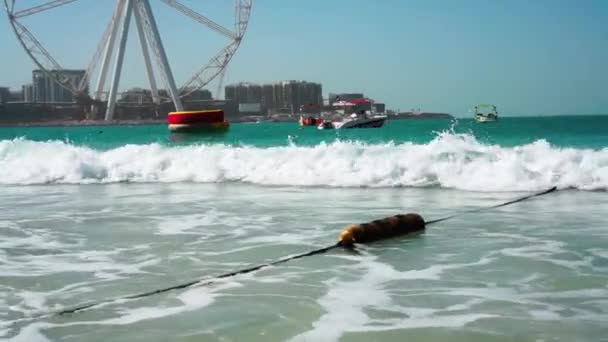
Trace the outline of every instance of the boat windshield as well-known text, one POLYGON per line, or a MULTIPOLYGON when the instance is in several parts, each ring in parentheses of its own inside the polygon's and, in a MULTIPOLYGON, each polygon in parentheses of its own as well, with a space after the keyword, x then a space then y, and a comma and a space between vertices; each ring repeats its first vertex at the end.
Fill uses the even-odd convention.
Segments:
POLYGON ((475 107, 475 114, 478 115, 483 115, 485 116, 492 115, 496 116, 497 114, 496 106, 495 105, 487 104, 480 104, 475 107))

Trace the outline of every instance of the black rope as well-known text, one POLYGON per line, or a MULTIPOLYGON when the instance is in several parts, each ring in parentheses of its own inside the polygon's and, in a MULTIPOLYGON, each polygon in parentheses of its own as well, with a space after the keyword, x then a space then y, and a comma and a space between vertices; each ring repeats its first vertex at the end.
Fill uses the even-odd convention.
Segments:
POLYGON ((461 215, 465 214, 478 212, 486 210, 493 209, 506 206, 512 204, 524 201, 531 198, 540 196, 548 194, 553 192, 557 190, 557 187, 553 187, 547 190, 529 195, 524 196, 510 201, 495 205, 487 207, 476 208, 474 209, 462 211, 458 213, 438 219, 433 220, 425 222, 425 225, 429 225, 448 220, 461 215))
MULTIPOLYGON (((65 315, 74 313, 104 304, 121 300, 131 300, 145 297, 167 292, 191 287, 197 285, 205 286, 214 282, 215 280, 227 278, 242 274, 250 273, 264 268, 288 262, 288 261, 305 257, 325 253, 337 247, 342 247, 340 241, 338 243, 314 250, 299 254, 286 257, 267 263, 221 274, 207 279, 200 279, 177 285, 141 293, 90 303, 84 304, 57 312, 54 315, 65 315)), ((493 206, 478 208, 465 211, 442 218, 425 222, 425 226, 448 220, 457 216, 505 206, 515 203, 524 201, 531 198, 541 196, 556 191, 556 186, 549 189, 538 193, 529 195, 493 206)), ((48 316, 53 314, 47 314, 38 317, 48 316)))
POLYGON ((181 284, 137 294, 129 295, 117 298, 114 298, 93 303, 84 304, 57 312, 56 315, 63 315, 70 314, 85 310, 95 306, 122 300, 129 300, 141 298, 167 292, 191 287, 195 285, 199 285, 203 286, 212 284, 215 280, 227 278, 242 274, 250 273, 270 266, 288 262, 288 261, 318 254, 324 253, 332 249, 339 247, 339 243, 336 244, 299 254, 282 258, 268 263, 262 264, 247 268, 229 272, 212 277, 214 278, 196 280, 181 284))

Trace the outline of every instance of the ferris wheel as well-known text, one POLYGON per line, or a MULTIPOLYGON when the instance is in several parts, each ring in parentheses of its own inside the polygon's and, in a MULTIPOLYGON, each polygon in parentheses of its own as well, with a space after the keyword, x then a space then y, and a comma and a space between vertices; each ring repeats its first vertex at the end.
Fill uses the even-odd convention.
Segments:
MULTIPOLYGON (((40 1, 32 7, 32 0, 4 0, 5 7, 10 23, 19 42, 40 70, 57 84, 72 93, 78 99, 92 103, 107 102, 105 120, 111 120, 114 114, 130 23, 134 19, 153 101, 156 104, 172 101, 177 111, 183 111, 182 98, 206 86, 220 74, 222 80, 227 66, 239 47, 247 29, 253 0, 235 0, 235 6, 226 17, 233 18, 233 29, 224 26, 181 2, 174 0, 157 0, 180 15, 194 21, 199 29, 213 31, 223 36, 222 48, 216 49, 207 62, 194 71, 180 87, 177 86, 161 37, 157 23, 149 0, 116 0, 109 21, 95 50, 84 72, 84 76, 76 83, 67 76, 69 72, 32 32, 26 25, 28 17, 50 16, 60 7, 83 2, 91 2, 91 0, 66 0, 40 1), (168 92, 167 96, 160 96, 155 74, 159 75, 168 92), (88 96, 88 91, 91 81, 96 81, 88 96), (111 78, 109 84, 106 82, 111 68, 111 78)), ((112 0, 102 0, 110 8, 112 0)), ((94 0, 95 5, 99 5, 100 0, 94 0)), ((225 3, 231 0, 221 0, 225 3)))

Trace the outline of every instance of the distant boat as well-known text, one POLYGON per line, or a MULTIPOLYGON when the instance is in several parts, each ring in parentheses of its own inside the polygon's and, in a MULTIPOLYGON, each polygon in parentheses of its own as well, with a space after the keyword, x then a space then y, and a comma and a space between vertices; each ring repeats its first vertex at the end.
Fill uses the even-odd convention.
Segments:
POLYGON ((366 99, 358 99, 347 101, 343 101, 338 98, 336 100, 333 104, 333 106, 341 109, 342 114, 340 120, 335 121, 325 120, 316 126, 319 130, 332 129, 366 128, 377 128, 382 127, 387 118, 387 115, 377 115, 374 111, 373 101, 366 99), (358 105, 369 105, 369 116, 365 110, 360 110, 359 113, 351 113, 349 117, 343 115, 349 111, 347 108, 351 108, 350 112, 358 105))
POLYGON ((378 115, 368 116, 364 114, 352 114, 349 118, 345 118, 340 121, 324 121, 318 125, 318 129, 322 130, 327 129, 337 129, 360 128, 377 128, 382 127, 388 116, 378 115))
POLYGON ((482 123, 496 122, 498 119, 498 115, 497 110, 495 105, 487 104, 481 104, 474 107, 475 113, 474 118, 477 122, 482 123))

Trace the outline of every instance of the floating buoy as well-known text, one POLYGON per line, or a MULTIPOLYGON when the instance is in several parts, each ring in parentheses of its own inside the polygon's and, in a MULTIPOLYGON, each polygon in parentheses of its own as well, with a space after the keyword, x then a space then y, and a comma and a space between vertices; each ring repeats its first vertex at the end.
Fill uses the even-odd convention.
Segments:
POLYGON ((307 117, 300 116, 299 123, 302 126, 316 126, 323 122, 323 120, 319 118, 318 119, 311 116, 307 117))
POLYGON ((229 127, 229 123, 224 118, 224 111, 220 109, 215 110, 188 111, 172 112, 168 113, 168 126, 170 131, 177 132, 210 131, 221 131, 225 130, 229 127))
POLYGON ((411 213, 404 215, 397 215, 366 223, 347 226, 341 233, 339 239, 339 244, 344 247, 351 247, 355 243, 365 243, 393 237, 423 231, 425 230, 425 220, 418 214, 411 213))

